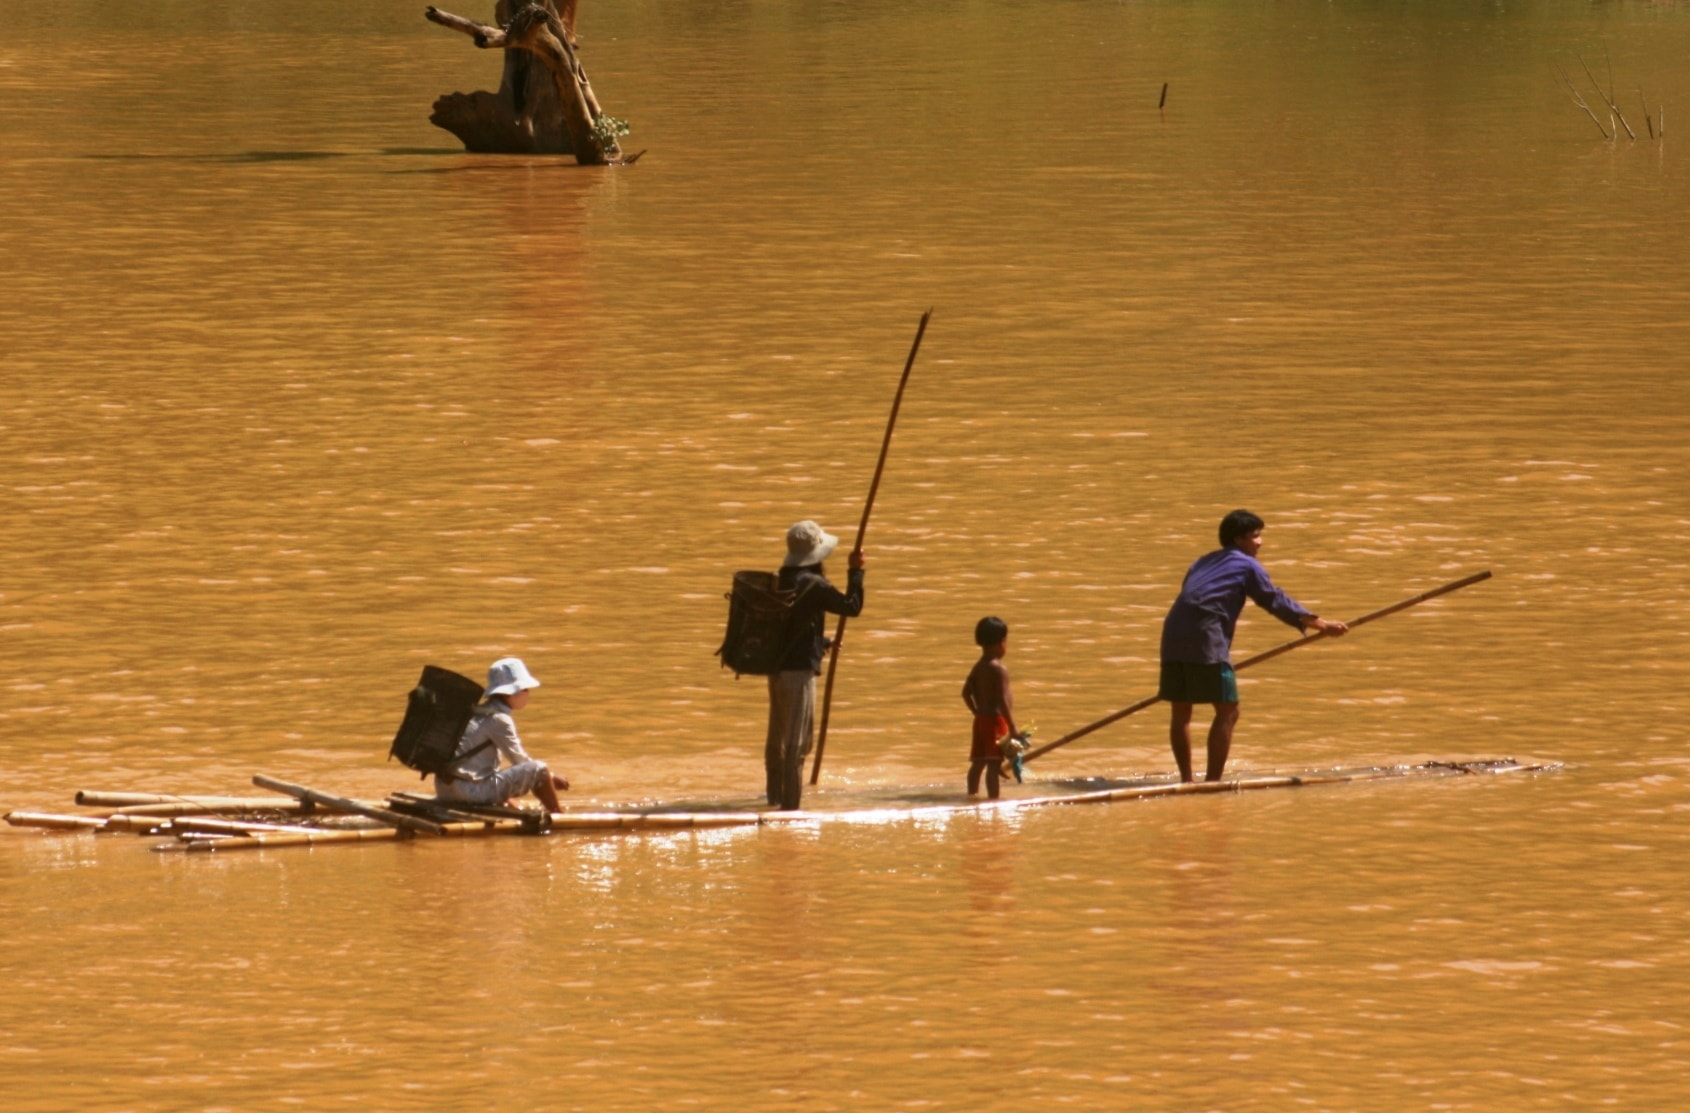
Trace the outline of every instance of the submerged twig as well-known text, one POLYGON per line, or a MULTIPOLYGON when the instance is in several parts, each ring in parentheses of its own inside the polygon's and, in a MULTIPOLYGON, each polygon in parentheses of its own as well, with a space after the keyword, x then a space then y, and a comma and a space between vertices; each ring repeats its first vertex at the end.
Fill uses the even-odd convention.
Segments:
POLYGON ((1644 112, 1644 116, 1649 136, 1652 141, 1655 137, 1653 123, 1648 109, 1646 101, 1639 86, 1638 92, 1644 112))
MULTIPOLYGON (((1618 119, 1620 125, 1624 127, 1628 135, 1632 140, 1636 140, 1636 135, 1630 126, 1625 120, 1622 113, 1610 94, 1603 90, 1580 55, 1575 54, 1593 86, 1606 103, 1610 109, 1612 116, 1618 119)), ((1610 64, 1609 62, 1611 84, 1611 61, 1610 64)))
POLYGON ((1586 101, 1576 88, 1564 68, 1557 65, 1556 70, 1565 87, 1576 106, 1584 110, 1598 128, 1605 139, 1611 138, 1608 130, 1604 128, 1586 101))

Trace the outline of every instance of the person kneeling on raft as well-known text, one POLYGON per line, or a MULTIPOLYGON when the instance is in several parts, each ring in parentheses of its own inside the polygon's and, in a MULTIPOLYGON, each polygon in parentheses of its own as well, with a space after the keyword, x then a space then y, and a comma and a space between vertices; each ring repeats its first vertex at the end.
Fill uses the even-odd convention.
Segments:
POLYGON ((435 794, 441 801, 485 805, 501 805, 532 792, 550 813, 561 810, 557 792, 570 788, 567 778, 553 774, 545 763, 531 758, 522 746, 512 715, 528 705, 530 690, 541 686, 518 657, 499 659, 490 666, 484 698, 477 707, 455 751, 451 772, 435 776, 435 794), (501 757, 509 765, 500 769, 501 757))

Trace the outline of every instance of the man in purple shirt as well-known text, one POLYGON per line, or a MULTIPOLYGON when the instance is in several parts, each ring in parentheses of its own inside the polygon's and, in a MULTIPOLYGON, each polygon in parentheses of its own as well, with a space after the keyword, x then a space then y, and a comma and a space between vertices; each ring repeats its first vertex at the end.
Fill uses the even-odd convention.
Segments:
POLYGON ((1232 734, 1239 715, 1237 686, 1229 656, 1235 626, 1247 597, 1285 623, 1305 632, 1321 630, 1336 637, 1347 632, 1347 624, 1317 617, 1275 586, 1256 557, 1262 545, 1263 520, 1246 510, 1234 510, 1223 519, 1218 532, 1222 548, 1199 559, 1188 570, 1179 595, 1165 618, 1162 639, 1159 697, 1171 703, 1170 741, 1182 782, 1192 782, 1190 726, 1194 703, 1212 703, 1216 713, 1208 735, 1206 781, 1219 781, 1229 754, 1232 734))

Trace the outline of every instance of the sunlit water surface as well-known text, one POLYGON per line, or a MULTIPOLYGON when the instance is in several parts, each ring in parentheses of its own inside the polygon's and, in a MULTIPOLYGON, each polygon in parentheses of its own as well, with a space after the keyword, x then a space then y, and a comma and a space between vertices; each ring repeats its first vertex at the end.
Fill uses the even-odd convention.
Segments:
MULTIPOLYGON (((583 4, 583 59, 644 160, 621 171, 462 153, 425 119, 436 94, 491 86, 498 62, 400 3, 89 3, 0 3, 0 547, 0 780, 4 807, 67 810, 78 787, 239 793, 259 771, 361 796, 417 784, 383 755, 417 669, 430 661, 477 675, 494 656, 520 653, 545 683, 519 721, 530 748, 571 774, 576 804, 683 799, 745 803, 761 786, 762 688, 715 665, 729 572, 774 564, 788 523, 812 515, 850 539, 918 314, 935 307, 869 534, 868 608, 846 637, 819 805, 835 810, 896 787, 961 797, 968 721, 956 696, 981 614, 1005 616, 1022 716, 1049 738, 1152 691, 1160 616, 1224 511, 1246 505, 1269 520, 1264 557, 1282 584, 1325 615, 1350 617, 1485 567, 1495 580, 1246 674, 1235 768, 1258 771, 1489 754, 1564 761, 1564 772, 650 838, 569 837, 167 858, 126 837, 0 837, 0 1107, 10 1110, 744 1108, 1416 1109, 1665 1108, 1680 1100, 1690 1047, 1685 745, 1687 240, 1690 14, 1675 5, 796 4, 583 4), (1643 137, 1606 143, 1558 84, 1584 55, 1643 137)), ((1152 710, 1042 761, 1036 777, 1165 771, 1164 721, 1152 710)), ((1265 649, 1290 632, 1257 615, 1240 626, 1239 650, 1265 649)))

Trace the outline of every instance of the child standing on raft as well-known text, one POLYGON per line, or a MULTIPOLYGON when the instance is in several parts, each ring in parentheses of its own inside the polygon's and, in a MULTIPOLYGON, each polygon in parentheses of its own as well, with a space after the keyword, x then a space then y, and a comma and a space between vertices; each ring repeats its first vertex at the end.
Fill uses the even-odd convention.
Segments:
POLYGON ((971 670, 962 688, 962 699, 974 715, 967 788, 970 796, 977 795, 982 771, 986 776, 988 799, 999 799, 1002 755, 999 743, 1005 737, 1020 734, 1013 719, 1013 700, 1009 673, 1002 660, 1007 651, 1008 626, 1001 618, 989 616, 976 623, 975 642, 981 649, 981 656, 971 670))

